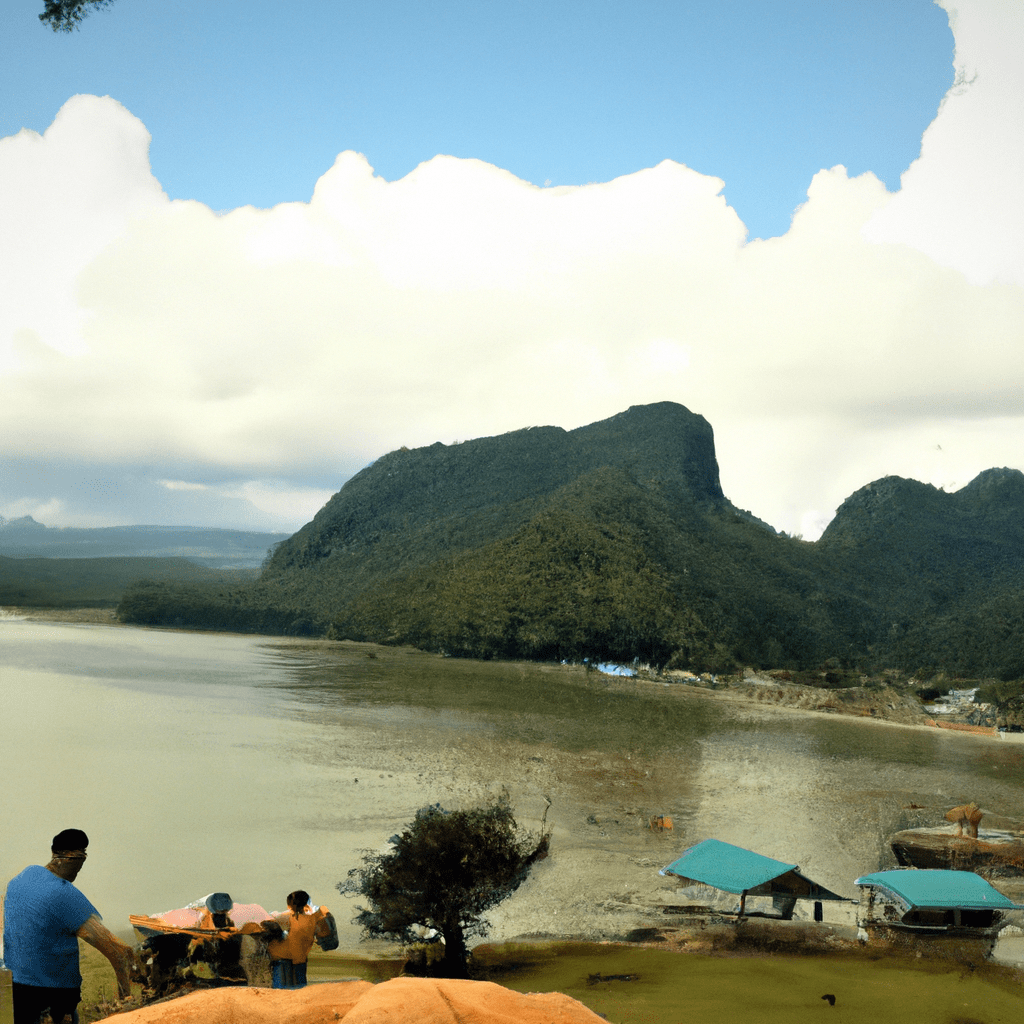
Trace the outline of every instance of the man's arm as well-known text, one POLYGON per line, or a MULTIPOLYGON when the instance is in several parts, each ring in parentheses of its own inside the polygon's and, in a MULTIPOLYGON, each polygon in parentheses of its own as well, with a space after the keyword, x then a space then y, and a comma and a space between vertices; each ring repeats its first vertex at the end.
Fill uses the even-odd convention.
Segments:
POLYGON ((102 923, 97 915, 91 915, 76 933, 78 937, 94 947, 107 958, 114 970, 117 980, 120 998, 126 998, 131 995, 130 986, 131 976, 133 969, 141 974, 141 965, 134 950, 116 938, 102 923))

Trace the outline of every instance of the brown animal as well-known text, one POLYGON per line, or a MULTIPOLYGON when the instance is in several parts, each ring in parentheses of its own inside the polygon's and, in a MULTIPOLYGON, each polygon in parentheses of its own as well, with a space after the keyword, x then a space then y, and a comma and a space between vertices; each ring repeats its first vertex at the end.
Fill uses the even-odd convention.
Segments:
POLYGON ((983 813, 972 800, 970 803, 953 808, 945 814, 944 818, 958 826, 958 835, 964 835, 966 831, 971 838, 978 839, 978 826, 983 817, 983 813))

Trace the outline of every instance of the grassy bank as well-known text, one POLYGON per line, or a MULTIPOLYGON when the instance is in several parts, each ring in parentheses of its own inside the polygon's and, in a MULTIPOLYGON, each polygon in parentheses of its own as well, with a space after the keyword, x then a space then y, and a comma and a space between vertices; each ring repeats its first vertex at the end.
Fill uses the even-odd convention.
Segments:
MULTIPOLYGON (((743 942, 724 931, 705 933, 687 949, 674 942, 667 946, 574 942, 520 942, 476 947, 473 960, 473 976, 522 992, 561 991, 617 1024, 677 1024, 682 1019, 711 1024, 795 1024, 827 1018, 838 1021, 899 1021, 903 1024, 999 1024, 1024 1017, 1021 971, 987 962, 973 962, 951 949, 948 955, 928 958, 878 947, 846 947, 827 951, 812 943, 769 951, 764 943, 743 942), (822 998, 833 995, 834 1006, 822 998)), ((399 974, 405 959, 323 954, 310 957, 310 981, 317 983, 359 978, 377 983, 399 974)), ((87 947, 83 954, 83 1024, 99 1018, 91 1008, 113 992, 113 975, 103 958, 87 947)))
MULTIPOLYGON (((899 1021, 903 1024, 937 1024, 956 1021, 989 1024, 1020 1019, 1024 1008, 1019 973, 989 964, 970 966, 947 961, 895 957, 881 950, 806 955, 743 953, 709 955, 623 945, 557 943, 535 946, 494 947, 488 978, 518 991, 562 991, 618 1024, 678 1024, 682 1019, 710 1024, 795 1024, 827 1018, 848 1021, 899 1021), (821 997, 835 996, 834 1007, 821 997)), ((478 951, 478 968, 483 969, 486 950, 478 951)))

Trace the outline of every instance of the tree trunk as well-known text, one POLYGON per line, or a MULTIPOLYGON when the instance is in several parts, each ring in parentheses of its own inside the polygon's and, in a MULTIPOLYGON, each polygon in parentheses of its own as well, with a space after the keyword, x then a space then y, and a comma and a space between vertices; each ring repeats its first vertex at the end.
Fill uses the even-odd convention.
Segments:
POLYGON ((458 924, 443 926, 441 930, 444 939, 445 951, 444 957, 436 963, 436 972, 438 977, 465 979, 469 978, 467 964, 468 952, 462 927, 458 924))

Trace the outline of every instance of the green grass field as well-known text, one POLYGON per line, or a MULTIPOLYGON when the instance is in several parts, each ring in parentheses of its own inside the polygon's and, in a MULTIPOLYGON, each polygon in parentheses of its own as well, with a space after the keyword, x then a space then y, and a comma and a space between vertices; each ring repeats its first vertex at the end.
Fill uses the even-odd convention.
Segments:
MULTIPOLYGON (((987 963, 981 964, 900 956, 874 949, 813 955, 692 953, 631 945, 560 942, 477 946, 473 963, 474 976, 523 992, 560 991, 574 997, 615 1024, 799 1024, 803 1022, 861 1024, 891 1021, 900 1024, 1010 1024, 1024 1019, 1021 971, 987 963), (835 995, 834 1007, 821 996, 835 995)), ((311 957, 309 974, 312 983, 355 978, 382 982, 402 971, 403 958, 386 959, 322 953, 311 957)), ((98 1017, 87 1010, 114 991, 113 974, 103 957, 85 946, 83 953, 83 1024, 98 1017)))
POLYGON ((800 1024, 804 1022, 898 1022, 902 1024, 1004 1024, 1022 1019, 1024 1007, 1019 973, 987 964, 973 969, 950 963, 894 958, 868 952, 813 955, 711 955, 617 945, 559 943, 534 947, 513 946, 478 949, 474 957, 480 975, 519 991, 562 991, 617 1024, 737 1024, 800 1024), (834 1007, 821 997, 835 995, 834 1007))

